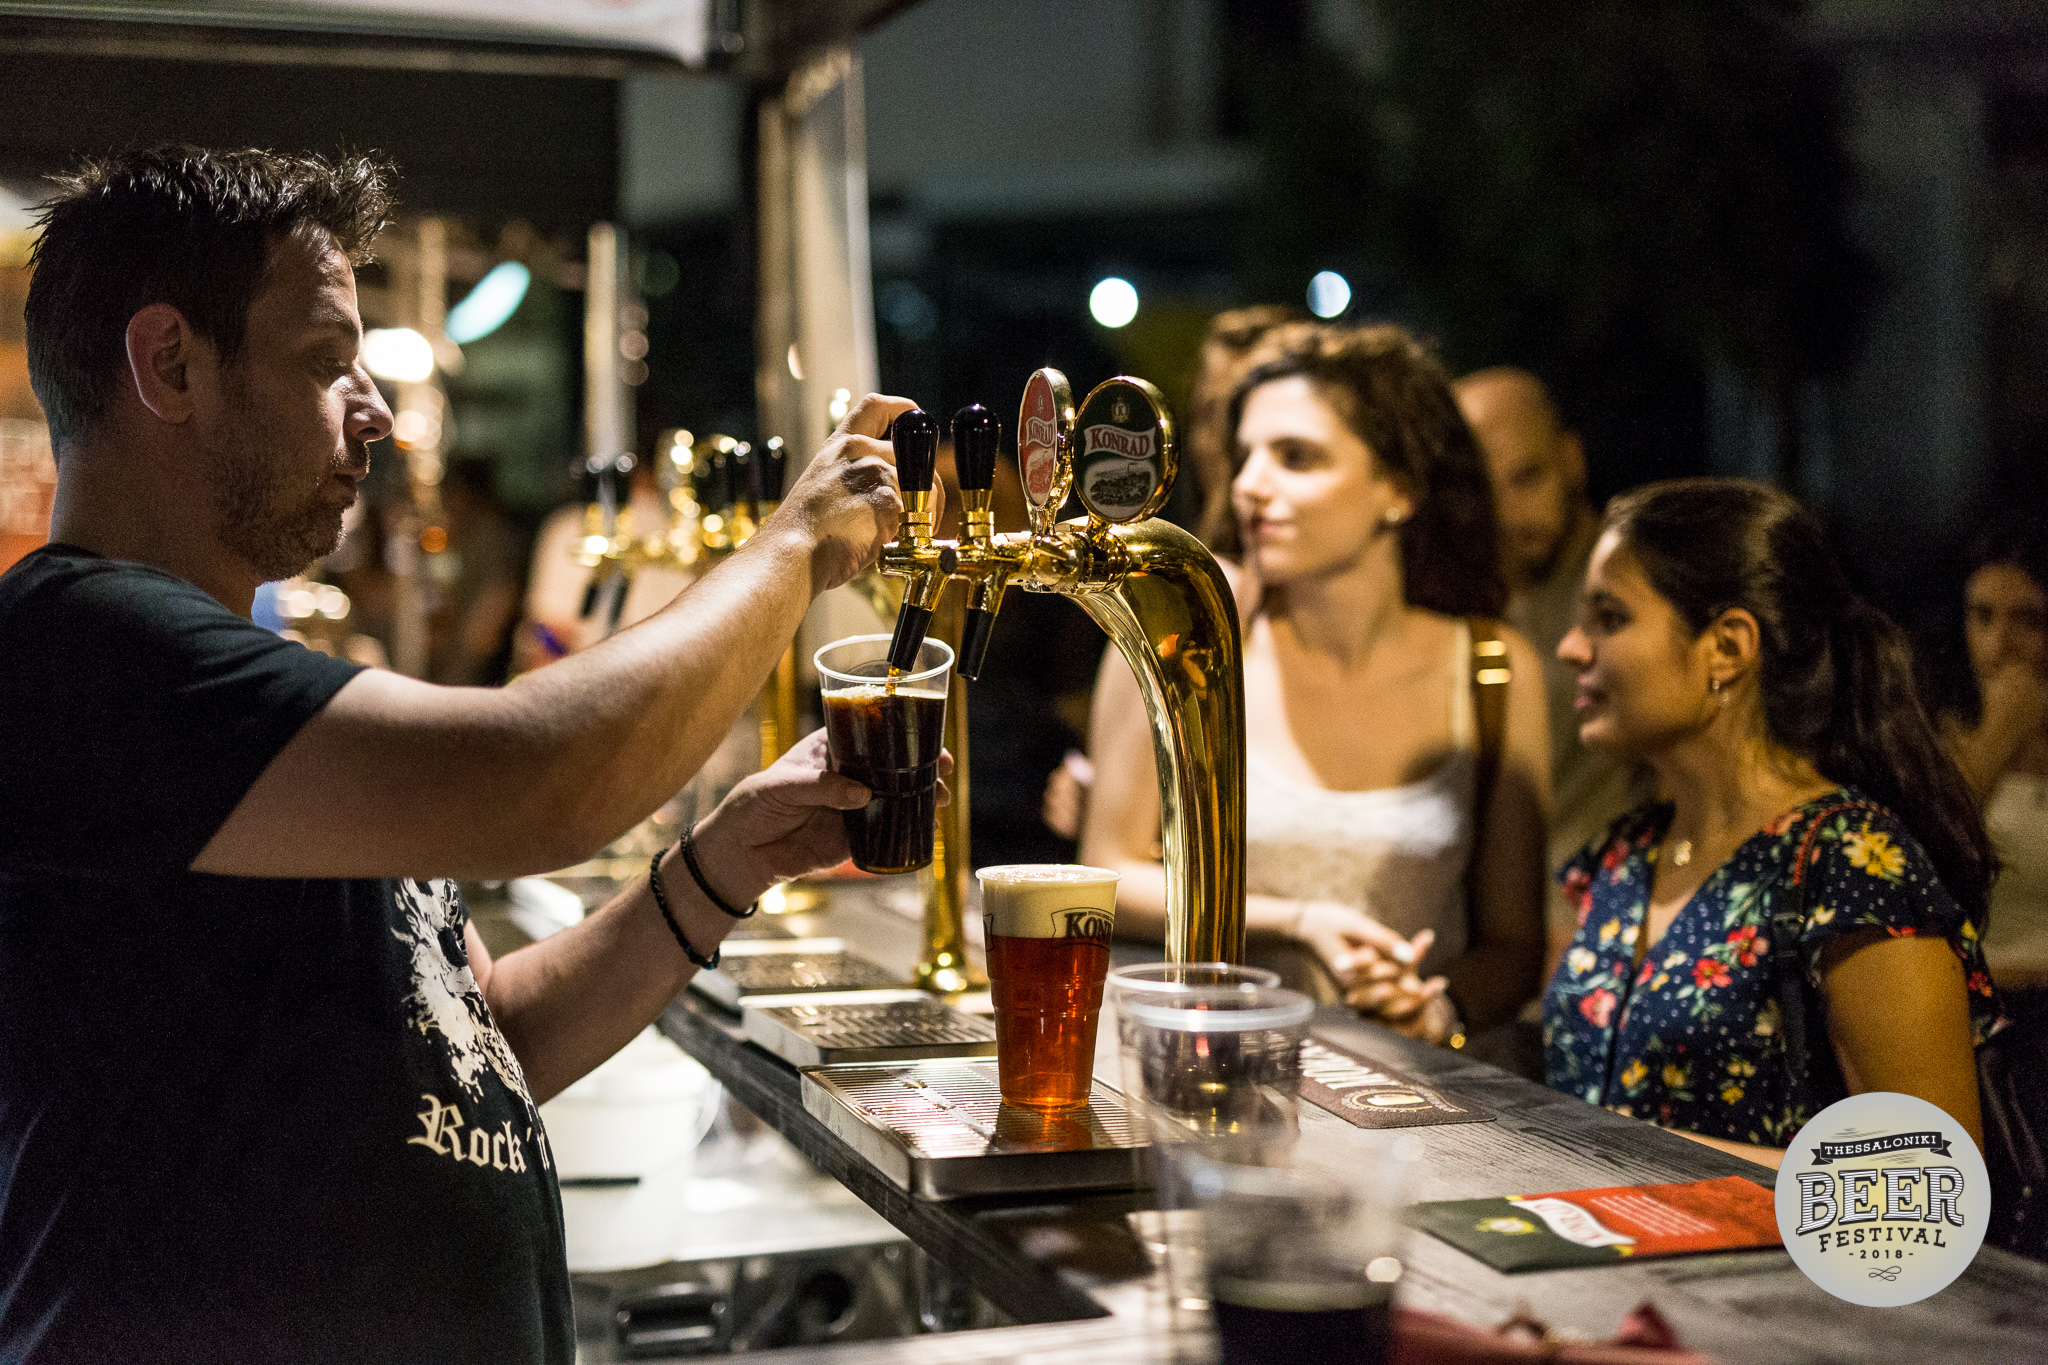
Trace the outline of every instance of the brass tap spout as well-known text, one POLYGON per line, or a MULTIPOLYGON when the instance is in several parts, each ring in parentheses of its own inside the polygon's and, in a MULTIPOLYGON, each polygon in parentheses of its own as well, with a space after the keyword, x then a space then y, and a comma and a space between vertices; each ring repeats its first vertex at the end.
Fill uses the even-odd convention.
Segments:
POLYGON ((957 547, 933 540, 935 513, 933 486, 940 431, 937 421, 918 408, 898 415, 890 432, 904 508, 898 540, 883 549, 882 570, 907 580, 902 606, 898 614, 889 657, 892 667, 909 672, 915 665, 918 651, 930 628, 932 615, 948 579, 958 567, 957 547))
POLYGON ((637 461, 631 453, 591 458, 584 465, 584 474, 593 484, 585 510, 584 535, 574 551, 577 560, 593 570, 579 613, 584 620, 592 617, 609 591, 611 601, 610 616, 615 621, 630 584, 631 567, 625 564, 633 549, 631 498, 631 477, 637 461))
POLYGON ((998 548, 993 527, 993 489, 995 465, 1000 449, 1000 428, 993 414, 979 403, 956 412, 953 421, 954 455, 962 499, 962 531, 956 575, 970 584, 970 596, 962 625, 956 664, 958 676, 971 681, 980 677, 1005 583, 1018 562, 1015 554, 998 548))

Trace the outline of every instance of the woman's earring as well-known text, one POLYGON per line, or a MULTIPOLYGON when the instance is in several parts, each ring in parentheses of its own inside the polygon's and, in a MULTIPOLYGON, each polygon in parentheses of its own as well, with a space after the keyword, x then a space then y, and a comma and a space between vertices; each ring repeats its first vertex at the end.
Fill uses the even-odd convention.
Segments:
POLYGON ((1389 529, 1396 529, 1403 525, 1410 515, 1406 510, 1393 506, 1383 513, 1381 520, 1383 526, 1389 529))
POLYGON ((1718 705, 1725 706, 1728 699, 1728 694, 1721 679, 1710 679, 1709 687, 1710 694, 1718 705))

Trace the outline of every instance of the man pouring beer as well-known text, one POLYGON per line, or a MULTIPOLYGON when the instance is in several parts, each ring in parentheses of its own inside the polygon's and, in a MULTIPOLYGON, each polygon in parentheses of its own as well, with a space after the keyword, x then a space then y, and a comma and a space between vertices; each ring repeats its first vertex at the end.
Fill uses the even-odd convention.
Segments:
POLYGON ((389 213, 388 169, 370 161, 165 149, 89 164, 46 207, 27 313, 28 361, 59 460, 51 543, 0 578, 0 1204, 0 1360, 572 1361, 574 1347, 559 1198, 538 1107, 654 1020, 763 888, 846 856, 841 811, 867 802, 865 787, 826 771, 818 735, 744 784, 620 896, 573 928, 493 962, 447 877, 505 878, 577 863, 644 817, 684 784, 755 695, 814 597, 872 562, 901 511, 885 429, 907 402, 871 396, 856 406, 756 536, 662 613, 602 644, 497 690, 438 687, 312 653, 249 622, 253 591, 330 551, 392 415, 362 368, 355 274, 389 213))

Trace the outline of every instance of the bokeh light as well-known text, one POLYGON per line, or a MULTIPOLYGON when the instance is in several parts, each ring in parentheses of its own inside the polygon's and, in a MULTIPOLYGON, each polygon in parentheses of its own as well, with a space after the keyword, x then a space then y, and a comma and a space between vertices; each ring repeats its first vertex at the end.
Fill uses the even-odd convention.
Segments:
POLYGON ((1328 270, 1317 273, 1311 280, 1307 292, 1308 307, 1317 317, 1327 319, 1337 317, 1349 307, 1352 299, 1352 288, 1341 274, 1328 270))
POLYGON ((1115 329, 1123 327, 1133 320, 1139 308, 1138 292, 1130 282, 1119 277, 1107 277, 1094 285, 1089 298, 1089 309, 1095 321, 1106 328, 1115 329))

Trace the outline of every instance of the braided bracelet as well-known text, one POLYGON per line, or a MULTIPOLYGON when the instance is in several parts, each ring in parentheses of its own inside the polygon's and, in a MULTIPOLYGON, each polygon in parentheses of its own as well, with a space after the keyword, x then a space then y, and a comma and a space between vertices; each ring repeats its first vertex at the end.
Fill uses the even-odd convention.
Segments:
POLYGON ((735 919, 742 919, 752 916, 759 908, 758 898, 744 910, 735 909, 713 890, 704 876, 695 857, 693 831, 686 824, 678 842, 679 848, 686 866, 700 890, 711 903, 725 914, 735 919))
POLYGON ((663 850, 655 855, 650 868, 650 888, 660 913, 688 960, 695 966, 704 970, 715 970, 720 963, 721 949, 715 949, 708 957, 699 953, 687 939, 670 909, 662 883, 660 863, 667 850, 663 850))

